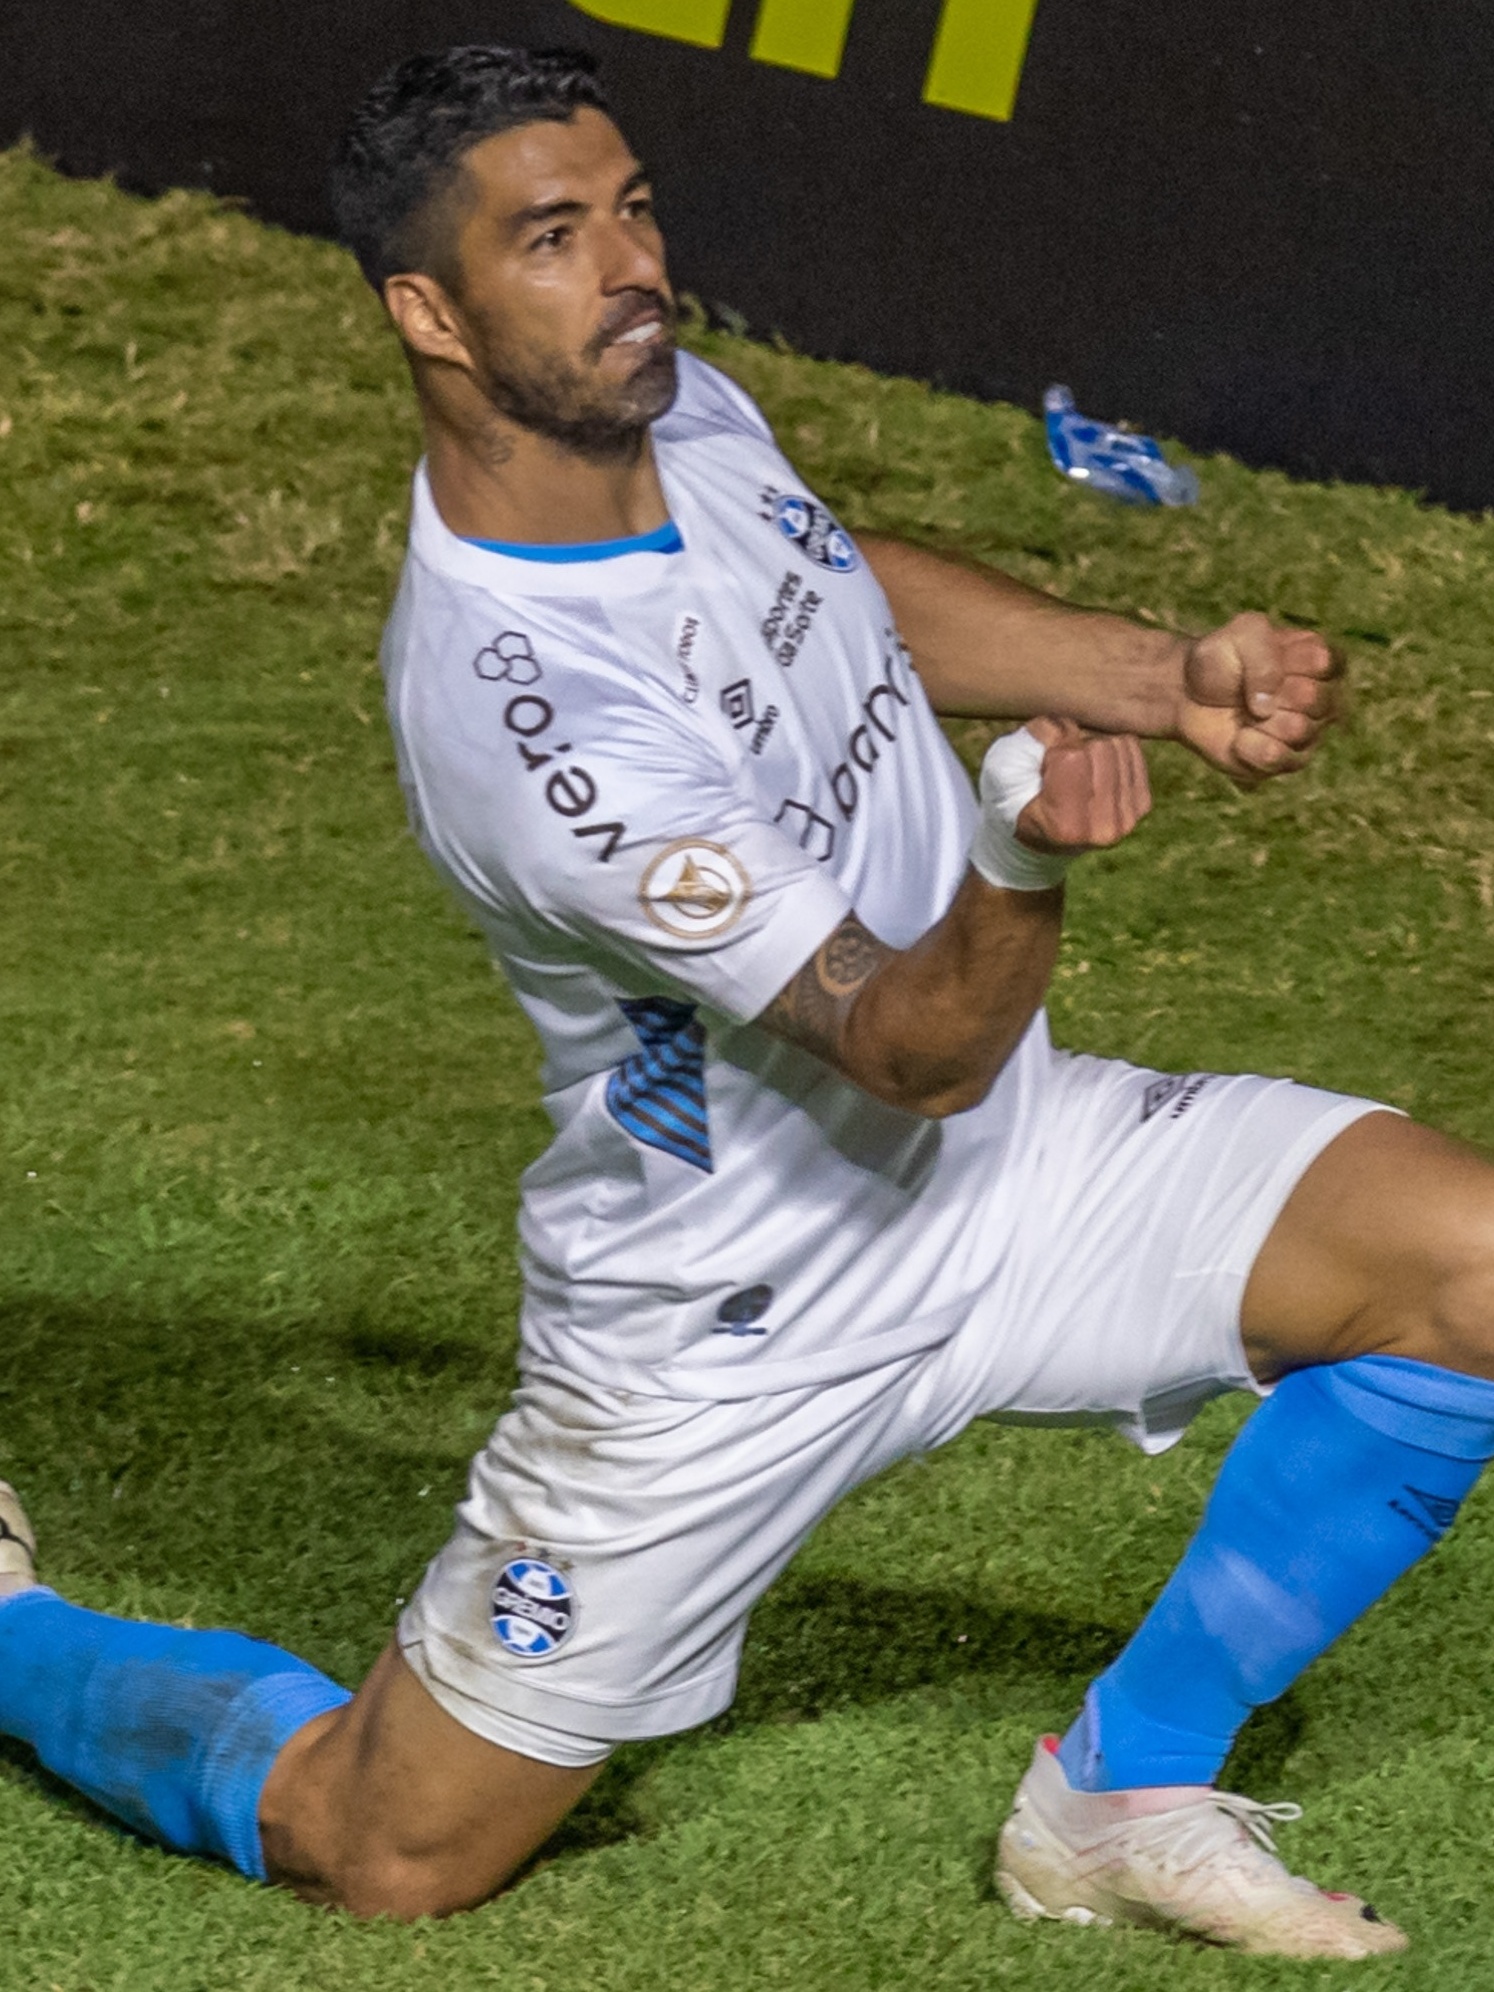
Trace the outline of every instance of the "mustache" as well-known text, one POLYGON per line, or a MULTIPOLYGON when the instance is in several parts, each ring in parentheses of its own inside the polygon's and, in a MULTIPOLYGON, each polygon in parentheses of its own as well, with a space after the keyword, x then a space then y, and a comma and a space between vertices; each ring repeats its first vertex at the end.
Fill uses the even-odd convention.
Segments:
POLYGON ((673 300, 663 292, 652 290, 629 290, 619 297, 585 348, 586 356, 594 361, 618 337, 647 320, 657 318, 671 336, 677 325, 678 309, 673 300))

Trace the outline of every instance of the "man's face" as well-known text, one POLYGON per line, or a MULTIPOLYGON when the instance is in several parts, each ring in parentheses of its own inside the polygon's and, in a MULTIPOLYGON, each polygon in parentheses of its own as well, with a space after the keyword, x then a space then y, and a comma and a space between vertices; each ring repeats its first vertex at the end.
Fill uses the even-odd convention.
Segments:
POLYGON ((499 414, 585 454, 604 457, 632 452, 648 424, 670 407, 676 391, 675 328, 677 313, 646 175, 609 117, 585 107, 565 123, 537 122, 482 141, 464 156, 468 200, 457 235, 456 297, 478 386, 499 414))

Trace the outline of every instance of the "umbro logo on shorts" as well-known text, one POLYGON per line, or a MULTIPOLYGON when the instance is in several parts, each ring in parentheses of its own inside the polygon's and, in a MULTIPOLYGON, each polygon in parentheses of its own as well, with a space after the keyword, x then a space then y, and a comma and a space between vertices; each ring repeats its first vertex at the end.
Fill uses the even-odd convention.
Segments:
POLYGON ((1150 1081, 1143 1094, 1140 1120, 1144 1124, 1170 1105, 1169 1119, 1176 1120, 1182 1116, 1216 1075, 1210 1074, 1170 1075, 1150 1081))
POLYGON ((551 1564, 532 1557, 518 1557, 506 1564, 495 1581, 490 1603, 490 1614, 494 1635, 503 1649, 518 1659, 537 1660, 552 1657, 573 1631, 577 1613, 576 1599, 567 1578, 551 1564))

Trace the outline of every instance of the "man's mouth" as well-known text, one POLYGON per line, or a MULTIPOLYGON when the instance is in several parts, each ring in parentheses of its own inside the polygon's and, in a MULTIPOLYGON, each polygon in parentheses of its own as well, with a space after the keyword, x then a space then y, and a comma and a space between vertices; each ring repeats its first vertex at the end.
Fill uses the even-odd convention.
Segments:
POLYGON ((661 318, 652 317, 632 326, 629 330, 615 337, 611 343, 618 345, 643 345, 655 342, 663 337, 666 328, 661 318))
POLYGON ((619 347, 646 350, 653 348, 668 349, 673 343, 675 315, 668 301, 659 296, 644 295, 617 303, 611 321, 600 328, 591 346, 591 355, 598 359, 608 348, 619 347))

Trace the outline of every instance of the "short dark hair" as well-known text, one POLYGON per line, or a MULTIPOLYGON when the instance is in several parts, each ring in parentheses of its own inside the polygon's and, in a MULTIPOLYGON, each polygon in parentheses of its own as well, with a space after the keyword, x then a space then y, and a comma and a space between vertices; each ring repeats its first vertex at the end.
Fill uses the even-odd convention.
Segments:
POLYGON ((464 153, 487 137, 536 121, 566 122, 584 105, 609 112, 592 57, 580 52, 467 45, 411 56, 381 76, 355 111, 333 155, 330 193, 339 240, 354 253, 367 280, 378 291, 390 275, 416 269, 449 283, 454 279, 449 228, 442 228, 437 212, 442 196, 458 185, 464 153))

